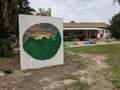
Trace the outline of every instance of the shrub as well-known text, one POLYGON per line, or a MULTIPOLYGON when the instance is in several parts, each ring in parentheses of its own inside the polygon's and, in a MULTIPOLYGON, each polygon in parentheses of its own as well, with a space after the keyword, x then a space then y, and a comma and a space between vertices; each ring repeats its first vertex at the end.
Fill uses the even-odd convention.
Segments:
POLYGON ((0 51, 0 56, 5 57, 10 57, 14 55, 14 51, 12 47, 11 46, 12 42, 12 38, 3 38, 5 39, 0 39, 0 48, 1 46, 0 51))

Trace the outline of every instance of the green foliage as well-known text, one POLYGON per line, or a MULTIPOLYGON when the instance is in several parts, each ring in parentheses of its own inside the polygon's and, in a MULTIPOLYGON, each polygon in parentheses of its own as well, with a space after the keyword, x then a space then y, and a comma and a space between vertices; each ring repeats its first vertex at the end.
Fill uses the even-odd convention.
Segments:
POLYGON ((17 0, 17 6, 19 6, 18 11, 19 9, 19 14, 34 14, 32 12, 36 11, 28 5, 30 4, 29 0, 17 0))
POLYGON ((111 32, 112 36, 116 38, 116 39, 120 39, 120 13, 119 13, 114 16, 112 18, 110 22, 111 26, 110 24, 109 31, 111 32))
POLYGON ((0 0, 0 38, 5 38, 6 36, 7 34, 7 36, 11 34, 11 33, 16 35, 16 38, 19 34, 18 25, 18 14, 32 14, 33 10, 34 12, 35 10, 29 6, 29 1, 27 0, 0 0))
MULTIPOLYGON (((0 56, 5 56, 3 57, 10 56, 14 53, 12 53, 13 51, 11 47, 11 45, 15 39, 16 38, 18 38, 15 40, 19 40, 18 39, 19 32, 18 25, 18 14, 32 14, 33 10, 34 12, 35 10, 29 6, 29 0, 0 0, 0 56), (14 36, 14 40, 13 38, 14 36)), ((18 41, 17 41, 17 45, 18 43, 18 41)))
POLYGON ((52 11, 49 7, 48 10, 46 10, 41 8, 40 7, 38 11, 37 11, 35 15, 40 16, 51 16, 51 13, 52 11))
POLYGON ((112 80, 112 82, 119 90, 120 88, 120 78, 118 79, 119 78, 112 80))
POLYGON ((85 90, 85 88, 86 84, 82 83, 79 81, 72 83, 71 86, 74 90, 85 90))
POLYGON ((10 57, 14 55, 14 52, 12 47, 11 46, 13 39, 11 38, 3 38, 5 39, 0 39, 0 47, 1 45, 0 52, 0 56, 5 57, 10 57))
POLYGON ((120 6, 120 0, 114 0, 117 1, 119 4, 120 6))
POLYGON ((119 5, 120 4, 120 0, 118 0, 119 5))

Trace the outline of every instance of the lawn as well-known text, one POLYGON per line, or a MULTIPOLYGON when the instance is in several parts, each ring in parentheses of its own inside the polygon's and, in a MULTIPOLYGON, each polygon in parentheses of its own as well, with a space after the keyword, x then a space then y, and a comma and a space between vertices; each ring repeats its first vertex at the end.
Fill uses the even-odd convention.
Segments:
MULTIPOLYGON (((19 53, 13 58, 12 59, 12 69, 13 73, 9 74, 4 78, 0 78, 0 79, 2 82, 0 84, 0 90, 13 89, 13 88, 26 90, 30 89, 34 90, 37 88, 43 90, 43 88, 48 88, 47 90, 50 88, 53 88, 49 90, 52 90, 97 90, 116 90, 112 84, 112 83, 120 90, 120 48, 120 44, 111 44, 107 45, 100 45, 92 46, 76 47, 64 48, 64 64, 51 67, 44 68, 33 70, 20 71, 19 53), (102 68, 96 68, 96 66, 98 66, 95 60, 92 60, 97 56, 104 56, 104 55, 108 57, 104 59, 106 60, 110 67, 108 68, 100 69, 102 68), (93 80, 89 82, 86 82, 89 80, 93 80), (94 68, 89 68, 92 66, 94 68), (81 56, 83 55, 84 57, 81 56), (12 79, 12 84, 11 82, 12 79), (85 83, 84 80, 86 81, 85 83)), ((10 58, 4 58, 0 57, 0 61, 3 60, 5 61, 3 67, 4 65, 5 69, 9 69, 10 63, 10 58)), ((98 60, 96 61, 100 61, 100 57, 96 59, 98 60)), ((1 61, 0 64, 1 66, 1 61)))
POLYGON ((91 46, 83 47, 79 47, 65 48, 65 50, 68 50, 73 52, 77 54, 81 52, 81 53, 85 53, 98 54, 104 54, 108 56, 109 58, 107 59, 107 63, 111 66, 106 70, 104 72, 106 79, 110 80, 118 89, 119 90, 120 90, 120 44, 110 44, 108 45, 103 45, 91 46), (111 74, 110 72, 112 72, 112 76, 111 74))

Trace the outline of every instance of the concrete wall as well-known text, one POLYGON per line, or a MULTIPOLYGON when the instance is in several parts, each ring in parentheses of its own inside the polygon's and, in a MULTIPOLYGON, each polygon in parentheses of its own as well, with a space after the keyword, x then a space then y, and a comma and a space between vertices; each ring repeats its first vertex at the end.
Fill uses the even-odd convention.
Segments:
POLYGON ((106 29, 99 29, 97 34, 97 38, 100 38, 100 33, 103 33, 103 38, 107 38, 110 37, 110 32, 106 29))

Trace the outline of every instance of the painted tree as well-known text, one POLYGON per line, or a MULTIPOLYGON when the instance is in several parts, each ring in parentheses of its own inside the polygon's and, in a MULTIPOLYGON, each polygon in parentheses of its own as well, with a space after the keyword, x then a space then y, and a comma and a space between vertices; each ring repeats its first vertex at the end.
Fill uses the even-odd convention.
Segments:
POLYGON ((109 28, 110 31, 113 37, 117 38, 115 39, 120 39, 120 13, 119 13, 112 17, 111 21, 110 19, 110 24, 111 24, 109 28))

